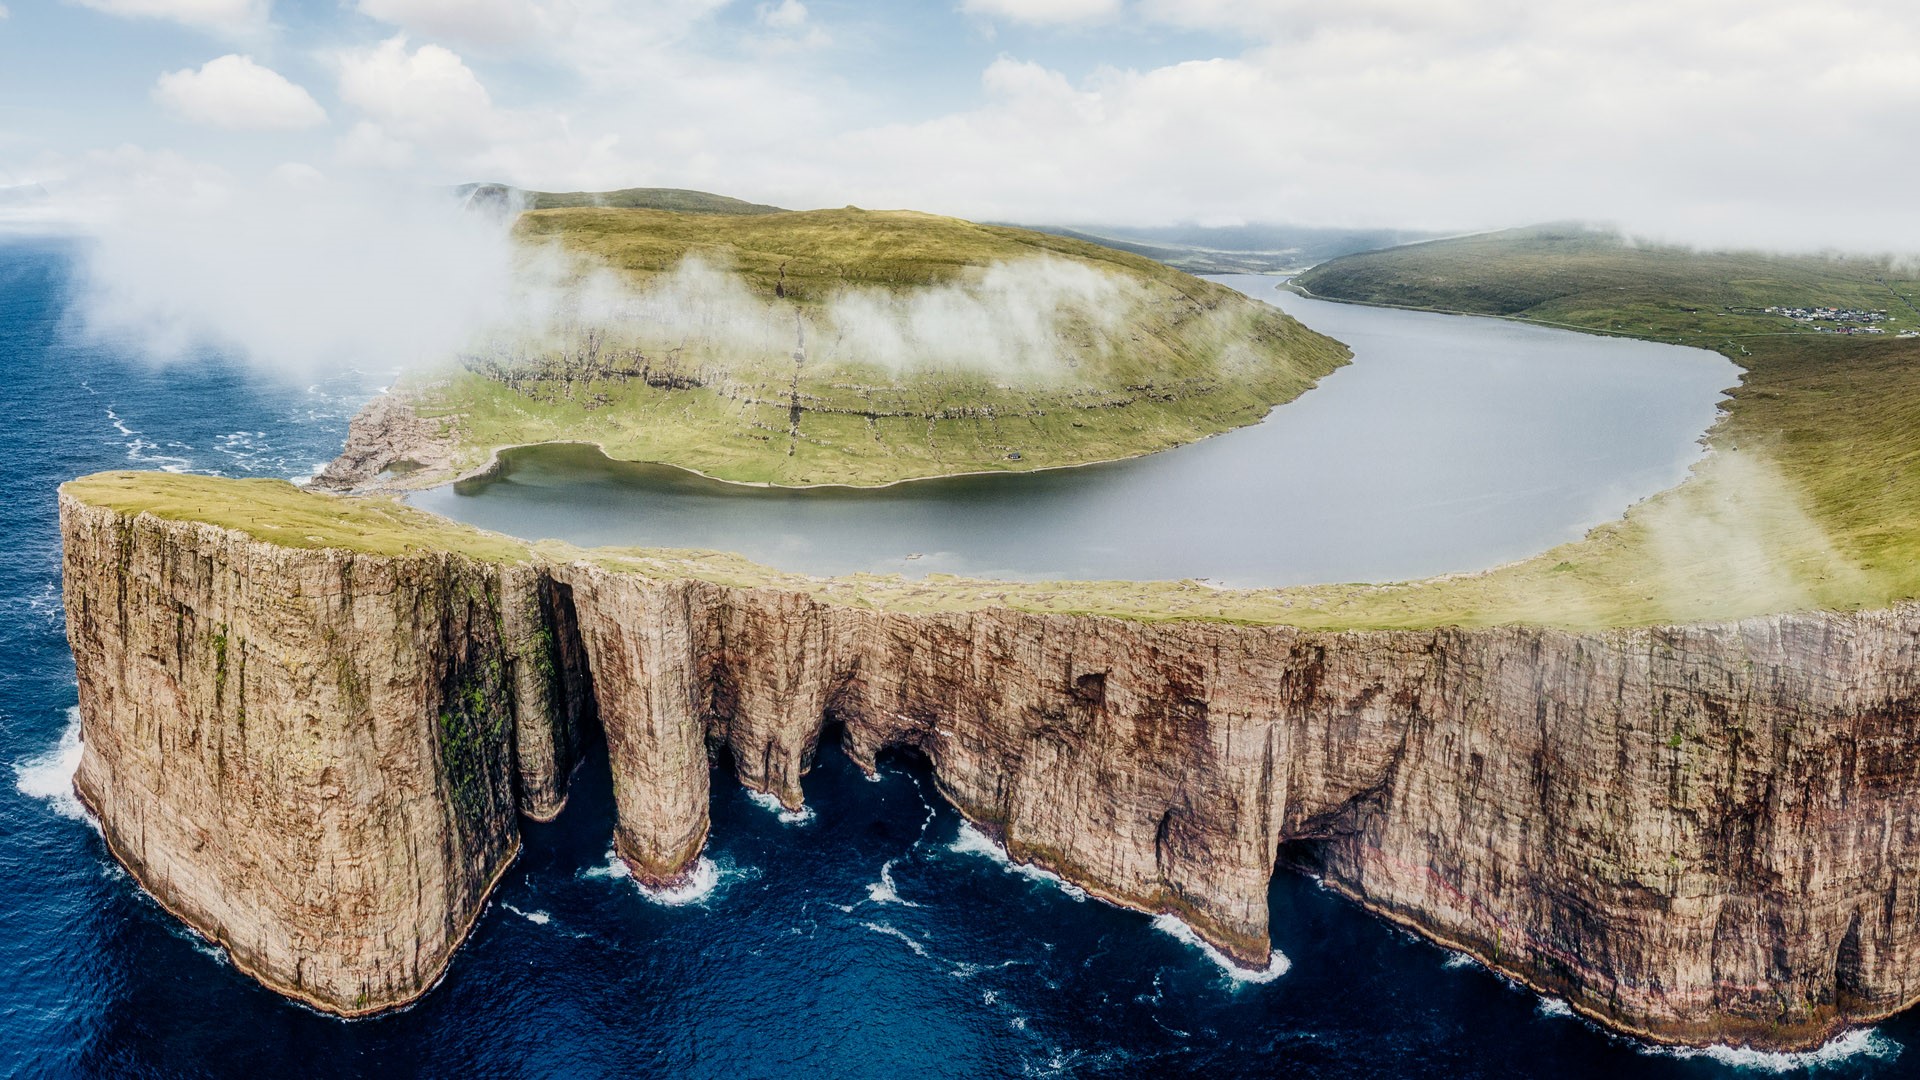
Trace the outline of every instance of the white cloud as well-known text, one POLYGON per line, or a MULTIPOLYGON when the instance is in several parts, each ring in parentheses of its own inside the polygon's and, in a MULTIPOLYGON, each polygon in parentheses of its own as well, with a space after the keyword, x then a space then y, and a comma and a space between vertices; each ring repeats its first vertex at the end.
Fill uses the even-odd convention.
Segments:
POLYGON ((274 181, 289 188, 300 189, 313 188, 326 183, 326 177, 319 169, 302 162, 286 162, 275 167, 270 174, 274 181))
POLYGON ((358 0, 357 10, 368 17, 432 37, 464 43, 499 45, 521 42, 544 32, 552 20, 547 10, 530 0, 358 0))
MULTIPOLYGON (((882 74, 903 64, 862 66, 866 53, 943 48, 939 41, 910 40, 907 15, 852 16, 836 4, 833 42, 819 28, 827 8, 800 0, 733 1, 734 18, 714 19, 727 0, 355 0, 361 12, 406 33, 335 54, 345 130, 298 153, 329 168, 403 170, 435 183, 492 178, 551 190, 653 185, 702 187, 784 205, 906 206, 985 219, 1131 222, 1266 220, 1465 229, 1578 216, 1676 239, 1920 251, 1920 205, 1905 189, 1920 167, 1920 145, 1902 137, 1920 105, 1920 32, 1897 0, 1846 0, 1818 7, 1791 0, 1265 0, 948 0, 980 17, 1068 27, 1077 59, 1124 46, 1135 67, 1040 63, 1020 54, 984 66, 974 88, 882 74), (1138 63, 1138 58, 1194 40, 1239 43, 1182 62, 1138 63), (1171 25, 1209 35, 1164 34, 1171 25)), ((126 7, 160 0, 88 0, 126 7)))
POLYGON ((198 70, 187 69, 161 74, 152 92, 155 99, 174 113, 191 121, 231 130, 296 130, 326 123, 325 111, 306 90, 246 56, 231 54, 209 61, 198 70))
POLYGON ((161 19, 223 34, 244 36, 258 32, 266 25, 270 10, 270 0, 66 0, 80 6, 122 17, 161 19))
POLYGON ((1121 11, 1121 0, 964 0, 960 8, 967 13, 1028 23, 1055 24, 1110 18, 1121 11))
POLYGON ((370 48, 348 52, 340 57, 339 96, 377 121, 388 131, 404 139, 453 147, 478 146, 502 134, 502 119, 485 87, 457 53, 430 43, 409 52, 405 35, 398 35, 370 48))
POLYGON ((10 11, 4 4, 0 4, 0 21, 10 17, 10 11))
POLYGON ((778 4, 762 3, 757 9, 757 18, 763 24, 777 30, 793 30, 804 26, 808 19, 808 11, 805 5, 798 0, 782 0, 778 4))
POLYGON ((1920 77, 1888 58, 1920 54, 1920 35, 1891 0, 1861 0, 1817 10, 1783 0, 1621 0, 1617 3, 1360 0, 1353 5, 1239 0, 1150 0, 1136 12, 1203 30, 1253 35, 1257 41, 1239 54, 1136 70, 1100 69, 1077 75, 1008 57, 983 72, 981 104, 926 119, 842 130, 781 162, 793 198, 913 206, 970 216, 1035 221, 1264 220, 1470 229, 1570 217, 1612 221, 1668 239, 1920 251, 1920 207, 1906 193, 1920 150, 1899 135, 1920 106, 1920 77))

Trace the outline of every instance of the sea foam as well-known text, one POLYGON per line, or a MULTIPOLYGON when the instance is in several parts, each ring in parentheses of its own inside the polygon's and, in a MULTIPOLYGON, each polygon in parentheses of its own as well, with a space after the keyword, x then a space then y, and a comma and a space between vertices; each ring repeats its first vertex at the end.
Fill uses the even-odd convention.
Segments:
MULTIPOLYGON (((701 905, 713 898, 725 882, 734 878, 749 876, 748 872, 729 866, 724 868, 708 857, 701 856, 684 883, 669 887, 655 887, 634 882, 636 889, 650 902, 669 907, 701 905)), ((606 853, 607 863, 579 872, 582 878, 601 880, 633 880, 631 869, 611 848, 606 853)))
POLYGON ((1891 1061, 1903 1052, 1901 1044, 1873 1029, 1857 1029, 1842 1034, 1812 1050, 1797 1052, 1772 1052, 1743 1047, 1713 1046, 1700 1048, 1642 1045, 1641 1052, 1649 1055, 1670 1057, 1686 1060, 1703 1058, 1732 1068, 1778 1074, 1794 1073, 1833 1066, 1855 1058, 1866 1058, 1891 1061))
POLYGON ((921 907, 918 903, 904 899, 899 894, 891 871, 898 859, 889 859, 883 865, 880 872, 880 880, 867 885, 868 898, 872 902, 879 904, 890 903, 910 907, 921 907))
POLYGON ((1269 962, 1265 967, 1258 969, 1243 967, 1203 938, 1181 919, 1171 914, 1159 914, 1152 919, 1153 927, 1199 950, 1237 984, 1261 984, 1273 982, 1285 974, 1291 967, 1290 959, 1277 949, 1272 949, 1269 962))
POLYGON ((527 911, 503 902, 502 907, 506 910, 527 920, 537 925, 548 925, 551 921, 550 914, 541 910, 527 911))
POLYGON ((44 802, 60 816, 93 823, 93 819, 75 793, 73 782, 83 751, 79 706, 73 706, 68 709, 68 722, 57 745, 40 755, 14 764, 17 791, 44 802))
POLYGON ((983 856, 1000 865, 1004 871, 1035 881, 1051 884, 1076 901, 1084 901, 1088 895, 1084 890, 1053 873, 1042 868, 1013 860, 1006 849, 969 823, 963 821, 956 838, 948 847, 954 853, 983 856))
POLYGON ((914 954, 922 958, 929 958, 929 952, 921 942, 905 932, 887 923, 863 922, 862 926, 870 931, 898 939, 905 943, 914 954))
POLYGON ((803 825, 812 821, 815 817, 814 811, 809 807, 803 805, 799 811, 789 811, 777 796, 749 788, 745 792, 756 805, 774 814, 781 823, 791 825, 803 825))

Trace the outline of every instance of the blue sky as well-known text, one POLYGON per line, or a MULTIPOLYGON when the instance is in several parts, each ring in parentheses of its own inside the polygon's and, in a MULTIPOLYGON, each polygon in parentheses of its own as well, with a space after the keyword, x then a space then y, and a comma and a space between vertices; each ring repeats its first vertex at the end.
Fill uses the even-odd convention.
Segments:
POLYGON ((1920 247, 1920 216, 1906 195, 1920 153, 1905 136, 1920 105, 1920 32, 1891 0, 1847 0, 1818 7, 1781 0, 1345 0, 953 0, 900 3, 809 0, 0 0, 0 185, 38 183, 95 210, 133 189, 202 193, 269 182, 443 184, 485 178, 547 188, 694 186, 787 205, 905 206, 999 220, 1138 223, 1266 221, 1468 229, 1570 217, 1615 222, 1652 235, 1709 242, 1912 251, 1920 247))

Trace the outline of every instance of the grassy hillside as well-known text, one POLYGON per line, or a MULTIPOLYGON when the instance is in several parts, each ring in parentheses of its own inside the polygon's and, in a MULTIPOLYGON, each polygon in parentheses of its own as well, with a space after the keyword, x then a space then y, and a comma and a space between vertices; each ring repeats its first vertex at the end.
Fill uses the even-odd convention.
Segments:
MULTIPOLYGON (((858 210, 719 214, 577 206, 524 212, 514 230, 529 252, 562 252, 577 270, 563 288, 585 287, 587 270, 610 271, 626 295, 618 317, 581 314, 531 336, 476 349, 455 374, 412 383, 406 390, 421 415, 442 421, 457 444, 452 471, 478 466, 497 446, 555 440, 597 441, 614 458, 663 462, 746 483, 871 485, 969 471, 1019 471, 1136 456, 1255 422, 1345 361, 1346 350, 1269 307, 1144 258, 1078 240, 924 214, 858 210)), ((447 469, 408 476, 414 486, 445 480, 447 469)))
POLYGON ((1713 453, 1685 485, 1649 500, 1581 541, 1499 571, 1407 586, 1301 589, 1295 598, 1312 613, 1301 621, 1362 625, 1523 622, 1617 624, 1730 617, 1804 608, 1855 608, 1920 596, 1920 340, 1896 336, 1920 318, 1906 300, 1916 289, 1885 261, 1713 253, 1628 245, 1616 237, 1575 230, 1539 229, 1430 243, 1335 260, 1298 279, 1313 295, 1498 315, 1717 349, 1748 370, 1710 441, 1713 453), (1833 306, 1887 311, 1889 333, 1869 337, 1825 333, 1758 308, 1833 306))
POLYGON ((1299 275, 1294 282, 1314 295, 1345 301, 1499 316, 1738 352, 1738 343, 1751 336, 1817 333, 1822 323, 1805 323, 1765 311, 1770 307, 1834 307, 1886 312, 1880 324, 1890 335, 1920 328, 1920 283, 1909 269, 1885 259, 1712 252, 1624 241, 1619 235, 1575 226, 1546 226, 1422 243, 1335 258, 1299 275))
POLYGON ((543 192, 514 188, 499 184, 469 184, 456 189, 456 193, 475 203, 495 205, 503 209, 531 210, 580 207, 595 207, 629 209, 651 209, 700 214, 766 214, 783 212, 781 208, 700 191, 671 188, 633 188, 602 192, 543 192))

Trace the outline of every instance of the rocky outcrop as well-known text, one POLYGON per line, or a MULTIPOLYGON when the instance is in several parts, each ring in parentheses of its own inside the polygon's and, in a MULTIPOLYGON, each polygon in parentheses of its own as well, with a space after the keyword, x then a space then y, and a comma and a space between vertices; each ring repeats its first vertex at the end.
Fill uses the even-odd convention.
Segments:
POLYGON ((1152 623, 998 610, 913 614, 834 604, 805 593, 638 576, 593 561, 487 568, 452 557, 381 558, 279 548, 201 526, 132 518, 66 500, 69 623, 80 668, 86 744, 79 784, 118 852, 159 897, 270 985, 348 1012, 349 993, 390 1005, 424 988, 513 847, 510 807, 549 814, 593 716, 604 730, 615 781, 618 850, 640 877, 667 882, 687 872, 707 837, 710 764, 727 750, 741 781, 797 807, 815 748, 837 726, 853 758, 869 766, 889 748, 924 754, 949 800, 1012 852, 1120 905, 1177 915, 1242 963, 1268 957, 1267 886, 1277 861, 1307 868, 1355 900, 1619 1027, 1665 1040, 1801 1047, 1920 998, 1920 605, 1856 614, 1801 613, 1718 625, 1577 633, 1539 628, 1329 633, 1196 622, 1152 623), (474 685, 460 729, 479 733, 471 760, 435 732, 474 685), (231 682, 238 655, 247 657, 245 699, 231 682), (466 797, 451 770, 481 779, 466 797))
POLYGON ((348 438, 344 450, 315 476, 310 485, 317 489, 338 492, 367 492, 405 486, 405 478, 414 474, 440 475, 450 468, 458 446, 444 421, 421 417, 405 397, 383 392, 367 403, 350 421, 348 438))

